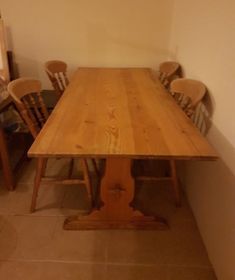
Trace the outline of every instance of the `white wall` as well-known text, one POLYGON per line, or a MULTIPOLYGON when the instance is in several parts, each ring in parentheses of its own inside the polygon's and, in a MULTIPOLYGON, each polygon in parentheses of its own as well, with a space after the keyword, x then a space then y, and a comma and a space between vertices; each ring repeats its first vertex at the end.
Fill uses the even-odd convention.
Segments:
POLYGON ((201 233, 219 280, 235 280, 235 274, 235 119, 234 115, 235 109, 235 38, 234 33, 235 29, 235 0, 199 0, 195 1, 181 0, 175 0, 174 16, 173 16, 170 47, 171 53, 170 58, 180 61, 184 69, 185 76, 201 80, 207 85, 214 106, 213 124, 207 137, 217 150, 220 156, 220 160, 216 162, 198 162, 186 164, 185 179, 186 190, 201 233))
POLYGON ((44 85, 48 85, 46 76, 43 71, 43 63, 48 60, 53 59, 60 59, 66 61, 72 70, 79 66, 143 66, 157 67, 159 63, 168 55, 167 50, 170 35, 172 0, 124 0, 42 0, 38 1, 26 0, 1 0, 0 10, 8 28, 8 35, 9 47, 13 50, 18 64, 21 76, 35 76, 44 81, 44 85))

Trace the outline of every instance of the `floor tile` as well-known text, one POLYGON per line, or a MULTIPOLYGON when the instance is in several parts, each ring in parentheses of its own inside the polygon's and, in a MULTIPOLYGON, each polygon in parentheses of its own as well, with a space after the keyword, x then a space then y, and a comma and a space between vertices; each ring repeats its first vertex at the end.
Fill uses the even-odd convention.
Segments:
MULTIPOLYGON (((40 189, 37 201, 37 205, 36 210, 32 215, 39 216, 61 216, 65 217, 70 215, 83 214, 90 212, 91 206, 84 185, 52 185, 50 186, 42 186, 40 189)), ((29 200, 31 203, 31 195, 29 200)), ((29 207, 27 211, 28 214, 29 207)))
POLYGON ((110 233, 108 244, 108 261, 122 263, 129 262, 127 263, 154 264, 163 264, 186 265, 200 265, 210 267, 210 263, 203 244, 195 224, 190 222, 184 222, 184 223, 172 225, 169 230, 161 231, 114 231, 110 233))
MULTIPOLYGON (((67 185, 56 185, 52 184, 47 186, 43 186, 43 183, 41 187, 40 187, 38 196, 37 201, 36 209, 34 215, 59 215, 61 214, 61 210, 62 202, 64 198, 67 185)), ((30 197, 30 203, 32 198, 33 197, 30 197)))
POLYGON ((21 168, 20 172, 17 173, 16 176, 17 183, 16 188, 19 183, 26 184, 33 184, 35 175, 36 167, 36 161, 35 159, 31 159, 27 162, 25 162, 21 168))
MULTIPOLYGON (((33 184, 23 184, 19 183, 14 191, 8 193, 8 195, 2 198, 3 202, 0 206, 0 213, 6 215, 25 215, 30 214, 30 206, 32 198, 32 192, 33 184)), ((57 185, 57 186, 54 185, 50 186, 42 186, 39 191, 37 202, 35 215, 59 214, 62 201, 64 197, 65 190, 64 186, 57 185)))
POLYGON ((64 197, 61 205, 61 209, 70 210, 74 212, 74 214, 79 212, 80 213, 86 213, 89 211, 90 211, 91 206, 88 197, 86 189, 84 185, 73 185, 69 186, 66 186, 65 191, 64 197))
POLYGON ((0 279, 22 280, 76 280, 80 279, 85 280, 94 280, 98 279, 102 280, 105 279, 105 266, 100 264, 94 264, 74 263, 52 262, 0 262, 0 279))
POLYGON ((119 279, 126 280, 142 280, 146 279, 151 280, 167 280, 167 274, 166 267, 160 266, 146 266, 140 265, 142 266, 134 265, 108 265, 107 268, 107 272, 106 279, 119 280, 119 279))
POLYGON ((8 191, 5 187, 1 185, 0 188, 0 214, 4 214, 6 209, 8 208, 10 195, 10 191, 8 191))
POLYGON ((107 247, 106 243, 108 233, 100 231, 67 231, 63 230, 63 226, 64 218, 52 217, 28 216, 9 216, 5 221, 2 229, 0 233, 0 259, 3 260, 9 259, 26 260, 53 260, 76 261, 105 262, 107 247))
MULTIPOLYGON (((169 222, 170 229, 163 231, 67 231, 63 230, 63 222, 67 216, 87 213, 90 209, 85 188, 81 185, 63 185, 41 186, 37 203, 37 210, 34 214, 29 213, 35 170, 35 160, 31 160, 24 165, 15 191, 11 192, 5 189, 0 178, 0 279, 17 279, 32 280, 45 279, 67 280, 88 279, 127 279, 192 280, 196 279, 205 280, 216 280, 214 275, 192 213, 184 195, 182 193, 182 208, 176 208, 174 204, 174 195, 170 183, 148 182, 137 182, 134 206, 149 215, 160 215, 166 218, 169 222)), ((48 164, 48 175, 52 176, 56 174, 67 175, 69 159, 51 159, 48 164)), ((80 174, 79 163, 75 161, 74 175, 80 174)), ((92 173, 93 184, 95 185, 94 169, 92 173)))
MULTIPOLYGON (((51 176, 55 176, 59 174, 62 177, 67 175, 69 166, 70 159, 57 158, 53 158, 48 160, 46 171, 46 175, 51 176)), ((37 162, 36 159, 31 159, 28 163, 26 162, 22 167, 22 168, 21 172, 17 175, 18 183, 29 184, 33 184, 35 175, 36 167, 37 162)))
POLYGON ((79 261, 100 262, 104 263, 106 261, 107 247, 107 239, 109 232, 105 231, 73 231, 63 230, 64 218, 59 217, 58 221, 54 235, 52 244, 54 253, 54 258, 58 260, 71 261, 79 261))
POLYGON ((164 246, 162 247, 163 257, 163 262, 167 264, 196 266, 211 267, 211 263, 210 262, 204 245, 201 238, 200 234, 196 225, 194 222, 181 222, 183 223, 172 224, 170 230, 165 234, 163 242, 164 246))
POLYGON ((22 216, 4 216, 4 224, 2 229, 0 233, 0 260, 15 259, 24 259, 28 260, 41 259, 49 259, 53 258, 52 241, 57 219, 57 217, 44 217, 22 216))
POLYGON ((156 250, 157 245, 160 244, 160 237, 162 233, 160 232, 154 233, 150 231, 114 231, 110 233, 108 241, 108 255, 107 253, 108 262, 120 263, 141 264, 149 264, 162 263, 162 257, 161 250, 158 249, 156 250))
POLYGON ((151 215, 153 214, 162 216, 166 218, 170 223, 185 221, 194 221, 194 217, 183 192, 181 193, 182 207, 175 207, 174 193, 172 187, 171 183, 167 182, 138 182, 136 185, 135 206, 146 214, 151 215))
POLYGON ((171 267, 167 269, 167 280, 215 280, 217 279, 212 269, 207 268, 193 267, 171 267))
POLYGON ((32 198, 31 190, 31 186, 28 184, 26 185, 18 184, 16 189, 15 190, 8 193, 7 203, 4 203, 0 205, 0 213, 6 215, 14 215, 29 214, 31 198, 32 198))
POLYGON ((0 215, 0 233, 2 229, 5 221, 4 216, 0 215))
MULTIPOLYGON (((38 216, 61 216, 74 215, 78 213, 87 213, 90 209, 90 204, 84 185, 56 185, 44 186, 43 183, 39 190, 36 207, 36 211, 32 214, 38 216)), ((32 198, 32 194, 33 184, 19 183, 14 191, 10 192, 6 190, 0 190, 0 214, 5 215, 30 215, 30 206, 32 198)))

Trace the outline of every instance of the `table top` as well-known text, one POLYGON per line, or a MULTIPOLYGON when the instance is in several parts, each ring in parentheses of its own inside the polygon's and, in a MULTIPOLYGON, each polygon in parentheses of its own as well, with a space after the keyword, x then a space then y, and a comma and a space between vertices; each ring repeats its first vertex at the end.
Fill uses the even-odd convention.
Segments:
POLYGON ((79 68, 75 73, 69 85, 27 154, 32 157, 111 157, 148 158, 201 159, 214 159, 218 156, 215 151, 194 125, 157 80, 153 78, 152 70, 146 68, 79 68))

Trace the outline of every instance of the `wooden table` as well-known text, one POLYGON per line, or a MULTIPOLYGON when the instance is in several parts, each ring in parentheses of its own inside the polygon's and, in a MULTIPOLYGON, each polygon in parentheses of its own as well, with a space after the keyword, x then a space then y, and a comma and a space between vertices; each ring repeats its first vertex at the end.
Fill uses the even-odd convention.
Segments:
POLYGON ((80 68, 76 72, 70 84, 61 98, 50 117, 27 154, 31 157, 77 157, 106 158, 106 164, 105 173, 101 181, 101 198, 104 205, 99 209, 93 210, 88 216, 69 217, 65 222, 64 229, 121 228, 166 228, 166 222, 163 218, 144 216, 139 210, 135 210, 129 205, 133 199, 134 193, 134 181, 131 175, 131 165, 132 159, 145 158, 168 159, 183 159, 187 160, 196 159, 215 159, 217 155, 213 149, 176 104, 172 97, 166 93, 161 84, 153 78, 151 70, 146 68, 80 68))

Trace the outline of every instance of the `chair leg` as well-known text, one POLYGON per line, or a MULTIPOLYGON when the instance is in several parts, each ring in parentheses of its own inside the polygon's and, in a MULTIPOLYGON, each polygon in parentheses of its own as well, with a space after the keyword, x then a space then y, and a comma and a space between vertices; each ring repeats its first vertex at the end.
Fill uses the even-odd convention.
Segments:
POLYGON ((42 169, 42 173, 41 177, 45 177, 46 173, 45 175, 46 172, 46 170, 48 159, 49 158, 45 158, 44 161, 42 169))
POLYGON ((99 167, 98 169, 97 163, 95 159, 91 159, 93 167, 98 178, 100 176, 99 167))
POLYGON ((89 200, 90 200, 92 207, 93 205, 93 193, 90 179, 89 174, 88 165, 86 159, 81 159, 83 173, 85 184, 87 191, 89 200))
POLYGON ((7 186, 8 190, 13 191, 15 185, 13 177, 13 174, 11 166, 10 161, 7 144, 6 142, 5 135, 4 131, 2 127, 0 127, 0 157, 2 162, 3 174, 6 186, 7 186))
POLYGON ((32 198, 30 211, 33 212, 35 211, 36 203, 38 192, 40 185, 41 179, 45 173, 46 166, 47 162, 47 159, 45 158, 38 158, 37 161, 37 167, 35 176, 34 185, 33 193, 32 198))
POLYGON ((73 173, 74 165, 74 159, 71 159, 69 167, 68 176, 68 178, 71 178, 73 173))
POLYGON ((175 199, 176 207, 180 207, 181 205, 180 191, 179 186, 177 175, 176 169, 176 165, 174 160, 170 160, 170 164, 171 174, 172 183, 175 195, 175 199))

